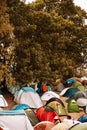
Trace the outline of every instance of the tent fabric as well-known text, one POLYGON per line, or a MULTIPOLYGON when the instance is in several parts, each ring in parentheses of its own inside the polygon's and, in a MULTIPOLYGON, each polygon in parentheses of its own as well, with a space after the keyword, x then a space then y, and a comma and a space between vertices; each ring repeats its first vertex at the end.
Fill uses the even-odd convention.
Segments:
POLYGON ((80 121, 82 123, 87 122, 87 114, 83 115, 77 120, 80 121))
POLYGON ((80 123, 76 124, 69 128, 69 130, 87 130, 87 123, 80 123))
POLYGON ((19 93, 18 91, 16 95, 15 93, 14 101, 19 104, 26 104, 30 106, 32 108, 38 108, 42 106, 43 106, 42 102, 39 95, 38 94, 33 88, 29 87, 25 87, 25 88, 20 89, 19 93))
POLYGON ((67 102, 72 99, 76 100, 75 101, 80 98, 83 98, 87 99, 87 95, 85 91, 84 92, 80 91, 77 92, 71 96, 67 99, 67 102))
POLYGON ((48 106, 44 106, 46 107, 42 107, 36 110, 36 114, 40 121, 49 121, 55 123, 55 120, 54 118, 56 115, 61 123, 61 120, 59 116, 53 109, 48 106))
POLYGON ((77 87, 83 84, 80 83, 82 82, 76 81, 75 81, 72 85, 72 87, 77 87))
POLYGON ((37 116, 36 113, 31 109, 29 108, 25 110, 25 112, 32 125, 33 126, 34 126, 38 123, 40 122, 40 121, 37 116))
POLYGON ((51 130, 52 127, 54 127, 54 123, 47 121, 43 121, 39 123, 35 126, 34 125, 34 130, 51 130))
POLYGON ((30 108, 28 105, 24 104, 17 104, 19 105, 15 105, 10 109, 13 110, 24 110, 30 108))
POLYGON ((69 123, 61 122, 63 123, 59 123, 52 128, 51 130, 68 130, 72 125, 69 123))
POLYGON ((61 104, 63 105, 61 106, 64 106, 65 108, 65 106, 62 100, 58 98, 54 97, 50 99, 46 102, 46 105, 51 102, 56 101, 61 104))
POLYGON ((47 101, 52 98, 54 97, 59 98, 61 97, 59 95, 52 91, 48 91, 46 92, 41 96, 41 100, 43 100, 47 101))
POLYGON ((75 100, 70 100, 68 103, 68 112, 80 112, 79 106, 77 104, 75 100))
POLYGON ((71 78, 67 80, 67 83, 71 85, 71 83, 72 85, 75 81, 71 78))
POLYGON ((70 87, 71 88, 68 88, 62 96, 66 97, 70 97, 71 96, 80 90, 78 88, 74 88, 70 87))
POLYGON ((85 91, 85 88, 80 82, 76 81, 71 85, 71 87, 75 87, 79 89, 81 91, 85 91))
POLYGON ((49 103, 45 106, 49 106, 50 107, 57 112, 58 115, 61 116, 67 115, 66 111, 63 105, 60 103, 56 101, 53 101, 49 103))
POLYGON ((57 115, 63 116, 61 115, 66 115, 65 105, 64 104, 61 99, 57 98, 53 98, 49 99, 46 103, 46 106, 49 106, 59 114, 57 115))
POLYGON ((66 87, 68 88, 65 88, 61 91, 59 95, 62 96, 66 93, 69 88, 70 90, 70 87, 66 87))
POLYGON ((87 99, 85 98, 78 98, 80 99, 76 99, 78 100, 76 101, 78 105, 78 106, 83 107, 87 105, 87 99))
POLYGON ((2 96, 4 95, 0 95, 0 107, 7 107, 8 105, 8 104, 4 97, 2 96))
POLYGON ((4 129, 5 130, 4 128, 8 129, 9 130, 33 130, 33 128, 24 111, 25 110, 14 111, 16 110, 2 110, 4 111, 0 111, 0 127, 4 129))
POLYGON ((56 89, 59 93, 60 92, 65 88, 63 84, 64 83, 58 83, 56 87, 56 89))

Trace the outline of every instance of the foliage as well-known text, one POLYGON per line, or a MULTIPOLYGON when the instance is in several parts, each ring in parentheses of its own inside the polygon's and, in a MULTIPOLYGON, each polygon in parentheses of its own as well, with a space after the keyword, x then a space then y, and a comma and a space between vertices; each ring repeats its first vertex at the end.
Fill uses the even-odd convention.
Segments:
POLYGON ((77 69, 79 67, 85 62, 84 59, 87 53, 87 27, 84 23, 84 20, 87 16, 86 12, 83 10, 74 5, 73 0, 42 0, 38 0, 32 3, 27 5, 23 2, 21 2, 18 0, 13 0, 11 1, 7 0, 7 4, 9 8, 10 21, 13 26, 14 26, 14 30, 13 32, 19 44, 16 47, 15 54, 16 62, 16 66, 14 70, 13 74, 16 79, 17 80, 21 80, 25 82, 28 82, 34 80, 51 80, 56 78, 56 77, 65 75, 66 76, 72 76, 70 75, 76 76, 78 72, 77 69))

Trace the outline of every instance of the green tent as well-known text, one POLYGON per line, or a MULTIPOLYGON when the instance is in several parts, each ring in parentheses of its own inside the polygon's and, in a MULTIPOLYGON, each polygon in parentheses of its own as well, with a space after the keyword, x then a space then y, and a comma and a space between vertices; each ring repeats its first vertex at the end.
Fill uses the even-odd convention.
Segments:
POLYGON ((60 103, 56 101, 53 101, 47 104, 47 106, 49 106, 53 109, 59 114, 57 115, 64 116, 62 115, 67 115, 66 111, 63 105, 60 103))
POLYGON ((85 89, 85 88, 80 82, 76 81, 71 85, 71 87, 75 87, 79 89, 80 91, 84 91, 85 89))
POLYGON ((73 99, 69 101, 68 104, 68 112, 80 112, 80 111, 79 107, 74 99, 73 99))
POLYGON ((71 130, 87 130, 87 123, 79 123, 81 124, 76 124, 70 128, 68 129, 71 130))

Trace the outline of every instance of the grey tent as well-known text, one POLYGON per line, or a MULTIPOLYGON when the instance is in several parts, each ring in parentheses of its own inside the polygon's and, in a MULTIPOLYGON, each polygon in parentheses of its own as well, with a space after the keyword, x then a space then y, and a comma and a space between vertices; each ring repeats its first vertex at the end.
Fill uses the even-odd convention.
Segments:
POLYGON ((87 92, 83 91, 85 92, 79 91, 77 92, 71 96, 67 99, 67 102, 71 100, 72 99, 76 100, 76 102, 79 98, 83 98, 87 99, 87 92))

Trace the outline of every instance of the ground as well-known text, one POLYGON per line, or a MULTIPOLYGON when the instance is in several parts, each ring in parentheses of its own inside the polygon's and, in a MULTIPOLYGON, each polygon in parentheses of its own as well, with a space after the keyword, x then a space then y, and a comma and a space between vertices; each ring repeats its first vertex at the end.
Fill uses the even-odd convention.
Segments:
MULTIPOLYGON (((13 99, 14 99, 13 95, 8 92, 5 92, 3 96, 4 96, 4 97, 8 103, 8 107, 4 108, 4 110, 9 110, 13 107, 12 106, 16 104, 13 99)), ((72 115, 70 116, 74 119, 79 119, 77 118, 82 117, 80 116, 84 114, 84 112, 82 108, 80 112, 81 113, 75 113, 77 112, 73 113, 69 113, 67 114, 72 115)), ((67 109, 67 107, 66 98, 64 97, 59 98, 62 100, 65 105, 66 111, 67 109)), ((64 119, 66 117, 62 116, 61 119, 64 119)))

